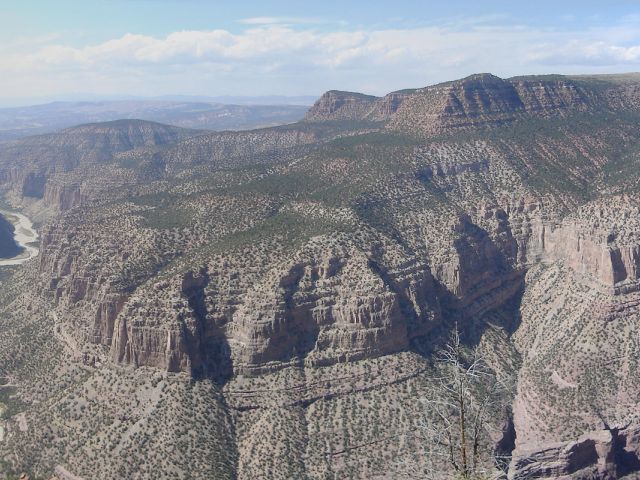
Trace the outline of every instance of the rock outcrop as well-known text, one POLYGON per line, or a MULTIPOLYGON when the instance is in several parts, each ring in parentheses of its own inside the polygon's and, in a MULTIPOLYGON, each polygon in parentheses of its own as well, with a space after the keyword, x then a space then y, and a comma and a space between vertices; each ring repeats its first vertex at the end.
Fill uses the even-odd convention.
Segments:
POLYGON ((621 478, 640 469, 640 429, 636 426, 627 426, 623 428, 611 428, 585 433, 578 440, 568 443, 561 443, 546 445, 531 452, 515 450, 516 459, 509 470, 509 479, 531 478, 544 479, 560 479, 587 480, 595 478, 606 480, 621 478))
POLYGON ((13 195, 43 197, 30 207, 56 206, 55 216, 42 229, 41 258, 18 269, 11 287, 1 289, 0 373, 23 383, 24 417, 40 428, 22 432, 17 419, 6 420, 8 443, 0 443, 0 455, 22 472, 33 457, 50 470, 60 462, 86 478, 112 478, 136 471, 143 477, 178 475, 189 462, 193 478, 260 478, 280 471, 297 478, 395 478, 400 457, 429 458, 427 449, 412 432, 435 413, 417 399, 433 392, 435 354, 456 325, 470 349, 477 346, 504 386, 500 404, 483 435, 482 451, 498 453, 511 478, 615 478, 638 471, 637 399, 640 394, 637 329, 640 316, 640 214, 636 182, 640 126, 633 83, 552 76, 502 79, 484 73, 444 84, 377 97, 332 91, 322 97, 300 124, 243 132, 210 133, 165 141, 150 131, 120 126, 87 126, 47 141, 74 144, 66 158, 53 148, 48 167, 21 149, 23 162, 3 162, 0 177, 13 195), (64 438, 64 447, 41 448, 52 438, 64 438), (614 108, 630 99, 622 115, 614 108))
POLYGON ((448 131, 452 129, 508 124, 519 119, 560 117, 581 113, 620 109, 637 108, 638 93, 632 85, 623 86, 612 84, 603 89, 602 84, 595 87, 577 77, 571 78, 561 76, 515 77, 511 79, 502 79, 490 74, 476 74, 463 79, 418 89, 393 92, 383 97, 377 97, 348 92, 330 91, 324 94, 308 112, 304 120, 312 122, 344 120, 375 121, 388 122, 388 128, 422 135, 448 131))
POLYGON ((230 267, 210 266, 197 273, 187 272, 179 284, 157 286, 152 298, 131 298, 118 318, 111 351, 113 359, 120 362, 157 366, 171 370, 206 371, 222 375, 254 374, 276 370, 301 362, 309 366, 320 366, 378 356, 408 349, 413 338, 426 334, 438 324, 441 315, 433 279, 426 266, 408 265, 395 272, 385 272, 364 254, 348 256, 335 256, 296 262, 284 271, 269 271, 266 279, 250 286, 233 288, 233 295, 225 294, 231 285, 225 283, 234 270, 230 267), (153 315, 161 324, 152 327, 141 313, 153 315), (163 304, 152 313, 149 309, 163 304))
POLYGON ((323 94, 319 100, 311 107, 305 116, 305 120, 310 121, 343 120, 359 120, 367 118, 381 99, 378 97, 351 92, 345 92, 332 90, 323 94))
POLYGON ((83 178, 90 177, 97 164, 109 163, 117 153, 169 144, 196 135, 202 132, 138 120, 120 120, 111 122, 84 125, 63 130, 59 133, 30 137, 3 145, 0 149, 0 191, 9 191, 18 196, 34 199, 43 199, 45 206, 65 210, 80 203, 83 199, 78 181, 74 186, 55 177, 86 167, 83 178))
POLYGON ((504 80, 489 74, 479 74, 457 81, 417 90, 405 99, 390 121, 389 128, 420 133, 434 133, 451 129, 488 125, 493 126, 512 122, 521 117, 560 116, 590 110, 594 101, 594 94, 567 79, 548 80, 544 79, 521 79, 504 80))
POLYGON ((614 199, 615 211, 599 202, 585 205, 572 216, 555 225, 543 221, 534 225, 527 252, 530 262, 541 261, 550 263, 561 261, 582 277, 585 282, 591 282, 614 293, 629 292, 638 288, 640 265, 640 238, 637 233, 640 226, 640 213, 629 198, 623 196, 614 199))

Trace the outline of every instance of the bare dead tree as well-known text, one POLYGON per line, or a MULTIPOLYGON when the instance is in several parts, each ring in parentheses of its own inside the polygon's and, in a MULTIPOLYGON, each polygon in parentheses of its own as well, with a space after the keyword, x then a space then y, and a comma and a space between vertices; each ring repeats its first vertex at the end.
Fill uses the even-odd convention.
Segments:
POLYGON ((492 450, 486 446, 492 443, 488 437, 491 417, 504 406, 506 387, 488 366, 478 348, 469 349, 462 344, 459 331, 456 327, 445 347, 436 355, 435 369, 437 373, 432 380, 433 386, 427 396, 421 399, 424 413, 417 421, 412 436, 422 445, 423 459, 403 459, 398 462, 403 475, 407 478, 433 479, 456 478, 463 480, 488 479, 497 473, 492 462, 492 450), (447 477, 446 470, 454 472, 447 477))

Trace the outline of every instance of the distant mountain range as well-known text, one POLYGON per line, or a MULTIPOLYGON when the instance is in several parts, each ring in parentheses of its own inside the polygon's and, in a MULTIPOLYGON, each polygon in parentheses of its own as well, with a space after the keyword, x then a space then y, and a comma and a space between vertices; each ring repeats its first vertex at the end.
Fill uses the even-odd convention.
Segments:
POLYGON ((244 108, 192 102, 123 103, 76 104, 65 120, 120 111, 170 117, 173 125, 128 118, 77 126, 0 145, 0 200, 28 215, 39 229, 39 256, 0 275, 0 479, 29 478, 140 479, 340 479, 363 480, 404 479, 603 480, 640 478, 640 79, 639 75, 499 77, 483 73, 449 82, 375 96, 335 90, 324 93, 298 123, 251 130, 216 132, 193 129, 218 116, 238 123, 244 108), (479 473, 461 475, 459 457, 479 473))
POLYGON ((159 101, 199 102, 241 105, 298 105, 309 106, 313 104, 319 95, 306 95, 296 96, 274 95, 253 96, 231 95, 223 95, 215 96, 176 94, 153 96, 116 95, 77 94, 57 97, 44 97, 14 98, 0 97, 0 109, 43 105, 53 103, 92 103, 134 101, 146 101, 150 102, 159 101))
POLYGON ((0 143, 31 135, 48 133, 79 124, 109 121, 120 119, 139 119, 164 123, 189 128, 211 130, 241 130, 292 123, 301 119, 313 101, 312 97, 218 97, 220 101, 204 97, 165 97, 154 99, 141 99, 82 102, 55 102, 39 105, 5 108, 0 108, 0 143))

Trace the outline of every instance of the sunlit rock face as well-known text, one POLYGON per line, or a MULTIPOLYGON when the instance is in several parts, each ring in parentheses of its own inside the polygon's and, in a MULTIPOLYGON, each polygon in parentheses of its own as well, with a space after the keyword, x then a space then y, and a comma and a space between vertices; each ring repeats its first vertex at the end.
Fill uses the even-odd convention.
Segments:
POLYGON ((12 289, 2 291, 0 363, 22 388, 29 431, 23 432, 17 419, 6 422, 10 443, 0 444, 0 452, 22 466, 34 451, 46 476, 60 463, 87 478, 116 478, 133 465, 145 472, 183 471, 188 457, 193 478, 263 478, 265 471, 288 472, 295 478, 396 478, 399 455, 425 458, 424 446, 411 439, 389 440, 389 435, 412 430, 421 411, 417 400, 432 391, 434 355, 456 324, 471 347, 478 344, 499 376, 512 386, 482 449, 501 452, 510 478, 616 478, 638 470, 638 322, 640 318, 640 216, 637 187, 640 114, 637 83, 551 76, 505 79, 483 74, 435 86, 394 92, 381 98, 334 90, 322 96, 300 123, 245 132, 203 133, 133 122, 82 127, 0 149, 0 183, 7 196, 47 220, 41 230, 41 255, 16 273, 12 289), (149 443, 158 455, 123 459, 122 444, 133 450, 149 443), (52 435, 75 447, 61 452, 37 447, 52 435), (199 441, 184 447, 184 428, 199 441), (27 345, 19 339, 28 334, 37 339, 27 345))

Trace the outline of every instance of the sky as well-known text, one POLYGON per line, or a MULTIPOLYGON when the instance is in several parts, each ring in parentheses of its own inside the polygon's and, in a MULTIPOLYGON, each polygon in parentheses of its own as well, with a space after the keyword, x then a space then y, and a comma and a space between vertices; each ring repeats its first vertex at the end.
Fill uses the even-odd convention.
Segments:
POLYGON ((63 99, 85 99, 106 97, 181 95, 217 96, 318 95, 331 88, 381 95, 394 90, 423 86, 486 71, 503 77, 528 74, 620 73, 640 70, 640 1, 544 0, 528 1, 430 0, 316 0, 210 1, 199 0, 0 0, 0 103, 22 103, 63 99))

